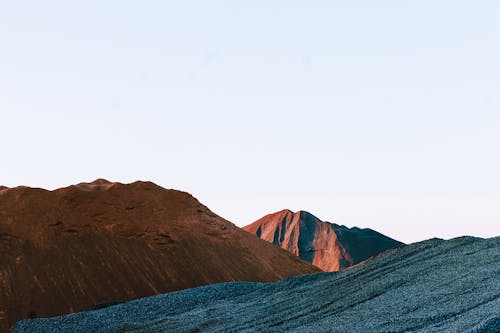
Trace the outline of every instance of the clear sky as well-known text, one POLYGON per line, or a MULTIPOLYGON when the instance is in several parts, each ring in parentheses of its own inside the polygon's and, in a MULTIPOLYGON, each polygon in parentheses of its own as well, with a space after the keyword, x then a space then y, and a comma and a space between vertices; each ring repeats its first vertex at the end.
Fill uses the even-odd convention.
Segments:
POLYGON ((152 180, 162 186, 188 191, 220 215, 241 226, 282 208, 309 211, 323 219, 349 226, 370 227, 407 243, 432 237, 448 238, 461 235, 500 236, 500 1, 419 0, 409 1, 52 1, 25 0, 0 2, 0 183, 7 186, 26 185, 52 189, 101 177, 114 181, 152 180))

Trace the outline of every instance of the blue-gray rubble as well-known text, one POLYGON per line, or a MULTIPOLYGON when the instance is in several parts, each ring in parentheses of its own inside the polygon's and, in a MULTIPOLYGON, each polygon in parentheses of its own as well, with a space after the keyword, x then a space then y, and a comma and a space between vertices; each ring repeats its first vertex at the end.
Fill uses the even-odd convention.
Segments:
POLYGON ((463 237, 446 241, 434 239, 397 248, 363 264, 341 272, 313 274, 286 279, 275 283, 224 283, 160 295, 117 305, 95 311, 78 313, 54 318, 25 320, 16 325, 12 332, 94 332, 335 332, 500 332, 500 237, 485 239, 463 237))

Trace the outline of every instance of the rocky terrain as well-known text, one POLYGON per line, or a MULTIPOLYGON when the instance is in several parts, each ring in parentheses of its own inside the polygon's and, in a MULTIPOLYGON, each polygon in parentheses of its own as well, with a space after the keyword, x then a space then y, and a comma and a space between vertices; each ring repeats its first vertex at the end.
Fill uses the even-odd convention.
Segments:
POLYGON ((92 332, 96 333, 113 332, 371 332, 500 332, 500 237, 488 239, 463 237, 446 241, 435 239, 396 248, 365 263, 340 272, 315 274, 290 278, 274 283, 224 283, 171 293, 121 304, 96 311, 79 313, 55 318, 27 320, 17 324, 13 332, 92 332))
POLYGON ((28 187, 4 188, 0 189, 0 332, 4 332, 19 319, 52 316, 91 309, 115 302, 120 302, 182 289, 226 281, 273 281, 294 275, 318 272, 317 268, 274 246, 256 238, 215 214, 187 193, 162 188, 150 182, 137 182, 130 184, 111 183, 104 180, 98 180, 92 183, 84 183, 52 191, 28 187))
POLYGON ((258 237, 281 247, 320 268, 325 271, 337 271, 358 263, 389 249, 402 245, 402 243, 370 229, 350 228, 332 223, 322 221, 313 215, 305 211, 293 212, 289 210, 285 210, 272 214, 270 214, 243 228, 258 237))

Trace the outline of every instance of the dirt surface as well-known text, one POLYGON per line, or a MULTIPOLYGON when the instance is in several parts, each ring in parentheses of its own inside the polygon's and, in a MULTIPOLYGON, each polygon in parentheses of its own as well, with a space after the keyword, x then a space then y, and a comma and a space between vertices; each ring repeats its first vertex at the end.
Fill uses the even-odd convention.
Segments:
POLYGON ((285 210, 272 214, 270 214, 243 228, 245 230, 256 235, 260 238, 279 246, 320 268, 325 271, 337 271, 358 263, 389 249, 402 245, 402 243, 370 229, 350 228, 327 222, 322 221, 310 213, 303 211, 295 213, 289 210, 285 210))
POLYGON ((231 281, 273 281, 294 275, 318 272, 317 268, 272 245, 258 239, 215 214, 187 193, 162 188, 150 182, 137 182, 130 184, 111 183, 104 180, 98 180, 92 183, 84 183, 52 191, 25 187, 3 189, 0 193, 0 332, 6 332, 10 326, 20 319, 52 316, 92 309, 104 305, 212 283, 231 281))
POLYGON ((113 306, 102 310, 75 314, 56 318, 21 321, 13 332, 56 333, 167 332, 331 332, 381 333, 392 332, 464 332, 487 333, 500 332, 500 237, 488 239, 463 237, 447 241, 434 239, 393 249, 363 264, 338 272, 314 274, 290 278, 274 283, 227 283, 213 285, 156 296, 113 306))

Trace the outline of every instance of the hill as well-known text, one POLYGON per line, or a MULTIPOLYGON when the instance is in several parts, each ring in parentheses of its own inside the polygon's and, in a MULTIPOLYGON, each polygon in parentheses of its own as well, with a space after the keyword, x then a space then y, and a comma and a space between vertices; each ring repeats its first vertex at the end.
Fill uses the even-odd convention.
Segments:
POLYGON ((28 332, 92 332, 96 333, 125 332, 289 332, 500 332, 500 237, 488 239, 463 237, 447 241, 435 239, 396 248, 363 264, 340 272, 315 274, 290 278, 274 283, 225 283, 176 292, 117 305, 101 310, 48 319, 37 319, 20 322, 13 333, 28 332))
POLYGON ((137 182, 130 184, 111 183, 102 179, 91 183, 83 183, 52 191, 26 187, 3 189, 0 193, 0 331, 5 331, 19 319, 52 316, 93 309, 107 303, 120 302, 177 290, 225 281, 274 281, 286 277, 320 271, 315 267, 272 245, 257 239, 212 212, 188 193, 165 189, 150 182, 137 182))
POLYGON ((361 262, 380 253, 403 244, 371 229, 350 228, 332 223, 322 221, 312 214, 305 211, 293 212, 289 210, 285 210, 267 215, 255 222, 243 228, 258 237, 281 247, 320 268, 325 271, 337 271, 361 262))

